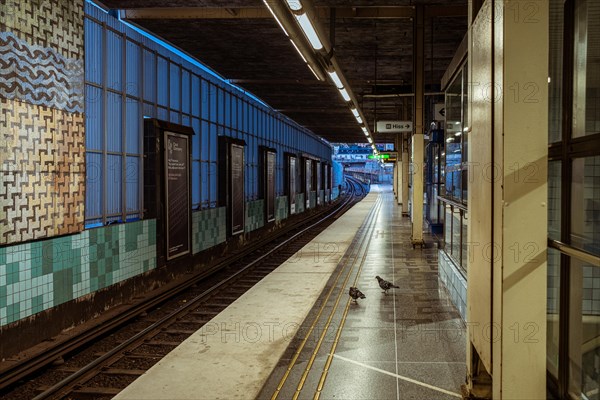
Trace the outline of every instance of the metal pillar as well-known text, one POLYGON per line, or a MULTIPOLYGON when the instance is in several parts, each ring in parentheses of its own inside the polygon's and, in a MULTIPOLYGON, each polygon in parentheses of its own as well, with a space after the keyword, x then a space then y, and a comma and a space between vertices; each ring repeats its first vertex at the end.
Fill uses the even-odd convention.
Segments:
POLYGON ((424 42, 424 7, 421 5, 416 5, 416 16, 413 23, 414 29, 413 62, 414 66, 414 70, 413 74, 414 78, 415 95, 413 104, 414 110, 414 123, 415 129, 412 142, 412 203, 411 201, 412 229, 411 240, 413 248, 418 245, 423 247, 424 243, 423 236, 423 178, 424 156, 424 42))

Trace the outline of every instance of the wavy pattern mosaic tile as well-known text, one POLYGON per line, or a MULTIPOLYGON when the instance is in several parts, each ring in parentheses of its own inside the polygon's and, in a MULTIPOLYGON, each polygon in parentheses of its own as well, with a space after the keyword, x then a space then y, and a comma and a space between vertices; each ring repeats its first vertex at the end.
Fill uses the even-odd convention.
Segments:
POLYGON ((30 44, 18 38, 13 32, 0 32, 0 74, 3 78, 0 82, 0 96, 10 99, 20 100, 33 104, 51 107, 71 112, 82 113, 84 109, 83 90, 84 67, 83 60, 66 58, 52 49, 30 44))

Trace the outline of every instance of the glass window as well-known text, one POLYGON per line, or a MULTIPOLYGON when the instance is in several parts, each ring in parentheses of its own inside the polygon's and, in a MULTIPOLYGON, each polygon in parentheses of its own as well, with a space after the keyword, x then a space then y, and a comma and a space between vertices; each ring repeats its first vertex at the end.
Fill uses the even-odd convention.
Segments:
POLYGON ((557 240, 561 240, 561 175, 562 161, 550 161, 548 165, 548 236, 552 239, 557 240))
POLYGON ((549 143, 560 142, 562 135, 562 85, 563 63, 563 28, 564 6, 564 0, 550 0, 549 6, 550 18, 549 41, 549 75, 548 79, 549 83, 548 89, 549 103, 549 143))
POLYGON ((573 138, 580 137, 600 132, 600 48, 598 44, 600 40, 600 2, 593 0, 580 0, 575 2, 575 27, 574 46, 575 52, 573 110, 573 138))
POLYGON ((558 377, 559 341, 559 315, 560 293, 560 252, 550 247, 547 254, 548 269, 547 290, 547 369, 554 377, 558 377))
POLYGON ((573 258, 570 261, 571 284, 570 289, 569 353, 569 392, 577 398, 584 399, 598 399, 598 394, 600 390, 600 268, 582 262, 573 258))
POLYGON ((573 160, 572 165, 571 200, 571 245, 596 255, 600 255, 600 156, 593 157, 577 158, 573 160))

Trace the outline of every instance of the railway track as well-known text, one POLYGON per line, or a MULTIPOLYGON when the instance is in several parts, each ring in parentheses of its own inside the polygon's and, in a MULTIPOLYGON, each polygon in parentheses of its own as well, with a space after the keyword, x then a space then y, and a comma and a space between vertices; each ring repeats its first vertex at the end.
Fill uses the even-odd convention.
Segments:
POLYGON ((352 179, 346 179, 346 196, 337 206, 306 219, 292 229, 279 233, 277 238, 265 238, 252 248, 231 257, 215 266, 212 275, 189 279, 187 283, 134 306, 107 324, 76 336, 67 342, 59 344, 42 355, 24 361, 8 371, 2 371, 0 386, 6 388, 0 392, 0 397, 15 399, 101 399, 113 397, 163 357, 295 253, 366 194, 366 190, 360 182, 352 179), (51 362, 68 358, 64 364, 47 368, 51 362), (23 380, 35 373, 39 375, 27 382, 23 380))

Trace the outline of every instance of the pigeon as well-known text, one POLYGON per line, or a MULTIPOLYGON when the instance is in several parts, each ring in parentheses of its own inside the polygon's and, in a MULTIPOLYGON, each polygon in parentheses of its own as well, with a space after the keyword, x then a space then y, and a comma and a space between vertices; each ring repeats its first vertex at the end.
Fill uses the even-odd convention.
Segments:
POLYGON ((354 300, 355 303, 357 303, 357 299, 359 298, 361 299, 365 299, 366 297, 362 292, 355 287, 350 287, 349 292, 350 297, 354 300))
POLYGON ((378 281, 379 285, 384 291, 384 293, 387 293, 388 290, 392 288, 399 288, 399 286, 397 286, 390 282, 383 279, 379 276, 375 276, 378 281))

